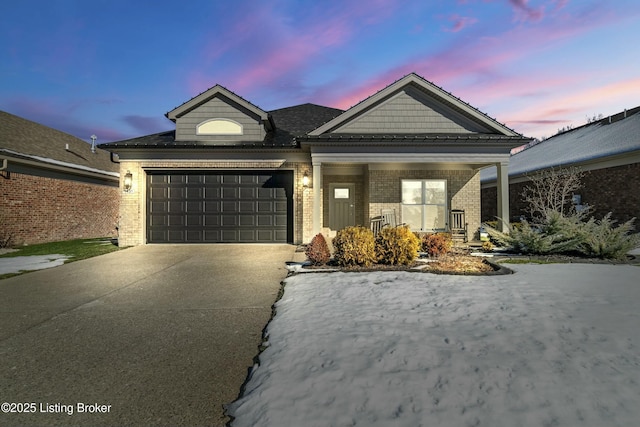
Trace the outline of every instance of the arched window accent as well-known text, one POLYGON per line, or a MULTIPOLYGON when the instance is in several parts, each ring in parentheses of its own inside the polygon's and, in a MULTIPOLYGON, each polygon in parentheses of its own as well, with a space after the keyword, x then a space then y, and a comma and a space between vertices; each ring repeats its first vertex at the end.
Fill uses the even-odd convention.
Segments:
POLYGON ((210 119, 202 122, 196 126, 196 135, 243 135, 243 128, 241 124, 229 119, 215 118, 217 119, 210 119))

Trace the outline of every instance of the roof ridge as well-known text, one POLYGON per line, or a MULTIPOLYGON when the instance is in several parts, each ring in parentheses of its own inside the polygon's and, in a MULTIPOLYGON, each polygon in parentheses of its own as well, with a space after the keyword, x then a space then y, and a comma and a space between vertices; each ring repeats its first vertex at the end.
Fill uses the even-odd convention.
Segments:
POLYGON ((264 109, 239 95, 235 92, 220 84, 216 82, 216 84, 210 87, 177 106, 170 110, 164 115, 168 117, 169 113, 178 109, 179 109, 195 99, 208 92, 218 87, 232 94, 248 104, 262 111, 266 111, 264 109))
POLYGON ((516 155, 531 149, 531 148, 536 147, 556 138, 570 134, 576 131, 597 125, 611 125, 617 123, 640 113, 640 106, 629 109, 625 109, 622 111, 594 121, 588 122, 577 127, 556 133, 550 137, 540 141, 535 142, 535 140, 529 143, 521 150, 511 155, 516 155))

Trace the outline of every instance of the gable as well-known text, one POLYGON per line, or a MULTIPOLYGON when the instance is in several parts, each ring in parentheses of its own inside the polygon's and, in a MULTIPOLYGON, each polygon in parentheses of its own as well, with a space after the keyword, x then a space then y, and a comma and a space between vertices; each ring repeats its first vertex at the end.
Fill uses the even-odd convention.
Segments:
POLYGON ((217 94, 213 97, 176 118, 176 141, 222 142, 247 141, 262 141, 266 134, 264 124, 259 116, 244 106, 221 94, 217 94))
POLYGON ((373 135, 377 134, 388 135, 400 134, 409 135, 414 134, 448 135, 478 133, 511 137, 523 137, 521 135, 483 113, 439 87, 415 74, 411 73, 357 104, 339 116, 309 133, 310 137, 341 133, 352 134, 356 133, 373 135))
POLYGON ((491 130, 450 107, 428 96, 416 88, 407 86, 389 98, 370 108, 335 129, 331 133, 386 134, 431 134, 435 133, 450 134, 485 133, 491 133, 491 130))

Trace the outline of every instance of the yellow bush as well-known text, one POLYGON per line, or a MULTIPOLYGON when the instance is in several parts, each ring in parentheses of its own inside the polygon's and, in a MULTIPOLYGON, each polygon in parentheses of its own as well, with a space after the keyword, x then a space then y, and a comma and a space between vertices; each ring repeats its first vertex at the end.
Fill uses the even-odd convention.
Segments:
POLYGON ((398 265, 398 264, 407 265, 414 261, 418 256, 418 252, 420 248, 420 241, 416 235, 410 231, 409 226, 401 226, 397 227, 384 227, 378 234, 376 238, 376 254, 378 261, 385 264, 398 265))
POLYGON ((369 266, 376 261, 375 246, 375 241, 373 233, 370 229, 359 226, 354 227, 348 227, 337 232, 336 236, 333 240, 333 244, 335 251, 334 258, 341 266, 352 266, 356 265, 363 266, 369 266))

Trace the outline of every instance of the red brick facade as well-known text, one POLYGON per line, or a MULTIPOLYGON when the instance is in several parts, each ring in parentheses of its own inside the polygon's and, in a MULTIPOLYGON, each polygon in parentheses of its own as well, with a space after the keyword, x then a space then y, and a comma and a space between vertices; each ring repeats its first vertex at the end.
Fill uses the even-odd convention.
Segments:
POLYGON ((119 191, 118 187, 85 183, 61 179, 57 179, 21 174, 12 172, 9 179, 0 178, 0 237, 10 235, 13 245, 32 244, 83 238, 108 237, 115 237, 119 206, 119 191))
MULTIPOLYGON (((592 215, 596 218, 600 218, 612 211, 612 218, 620 222, 624 222, 632 218, 637 218, 635 223, 636 231, 640 230, 640 185, 640 163, 631 164, 588 171, 583 180, 583 188, 580 193, 583 204, 588 204, 596 207, 592 215)), ((497 206, 496 197, 496 187, 482 189, 481 193, 482 205, 482 221, 495 220, 497 206)), ((521 194, 527 182, 510 184, 510 211, 512 217, 526 214, 525 207, 521 194)))

